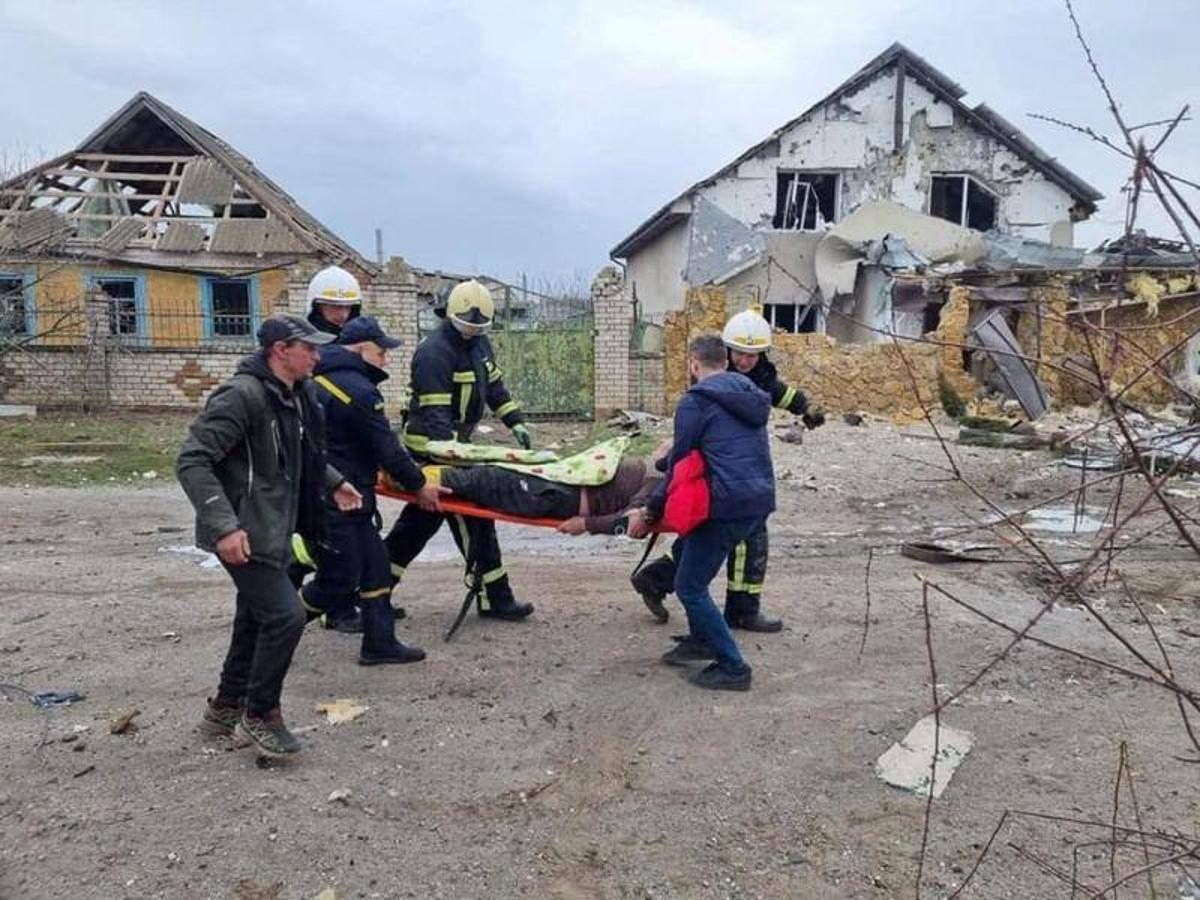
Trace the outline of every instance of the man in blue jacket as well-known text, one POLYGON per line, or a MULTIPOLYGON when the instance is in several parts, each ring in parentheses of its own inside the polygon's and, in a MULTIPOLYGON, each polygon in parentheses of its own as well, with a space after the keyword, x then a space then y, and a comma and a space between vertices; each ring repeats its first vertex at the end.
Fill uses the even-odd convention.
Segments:
POLYGON ((362 316, 346 322, 336 344, 325 347, 313 376, 326 417, 326 449, 330 460, 363 497, 362 508, 348 513, 326 505, 325 540, 316 550, 316 577, 301 590, 301 598, 309 613, 337 615, 358 603, 361 608, 363 635, 359 664, 372 665, 417 662, 426 656, 420 648, 407 646, 396 640, 390 599, 392 587, 387 550, 380 535, 374 486, 380 468, 405 490, 417 492, 419 504, 436 510, 438 487, 428 484, 389 426, 378 385, 386 379, 387 351, 399 347, 400 341, 386 335, 375 318, 362 316))
POLYGON ((705 463, 711 501, 709 519, 676 543, 675 591, 688 615, 689 633, 661 658, 666 664, 677 665, 712 660, 708 666, 692 675, 690 681, 698 687, 717 690, 749 690, 752 678, 751 668, 743 659, 726 620, 714 602, 708 588, 732 549, 762 526, 767 516, 775 510, 775 483, 766 428, 771 408, 771 397, 740 373, 726 371, 726 347, 719 336, 703 335, 689 344, 689 370, 694 383, 675 408, 673 445, 668 457, 667 476, 647 502, 645 515, 631 518, 630 535, 644 536, 647 525, 662 516, 673 467, 692 450, 699 450, 705 463))

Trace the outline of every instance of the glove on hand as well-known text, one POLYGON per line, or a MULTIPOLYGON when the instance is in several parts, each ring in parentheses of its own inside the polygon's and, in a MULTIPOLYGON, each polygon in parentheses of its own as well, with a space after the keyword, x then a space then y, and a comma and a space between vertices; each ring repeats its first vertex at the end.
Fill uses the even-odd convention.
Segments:
POLYGON ((821 408, 817 407, 810 410, 804 413, 801 418, 803 423, 808 430, 813 430, 824 424, 826 420, 825 413, 821 408))
POLYGON ((533 445, 532 437, 527 427, 523 424, 517 424, 512 429, 512 433, 515 439, 521 448, 525 450, 531 450, 533 445))

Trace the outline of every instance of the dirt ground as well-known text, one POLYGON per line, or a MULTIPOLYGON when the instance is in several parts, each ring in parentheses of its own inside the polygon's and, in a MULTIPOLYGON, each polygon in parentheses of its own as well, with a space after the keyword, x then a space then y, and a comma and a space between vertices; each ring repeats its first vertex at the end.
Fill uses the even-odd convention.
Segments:
MULTIPOLYGON (((522 624, 484 623, 472 615, 453 643, 441 638, 462 596, 460 567, 444 534, 411 570, 395 599, 409 610, 400 637, 430 651, 421 665, 366 670, 355 665, 356 639, 311 627, 299 649, 283 695, 285 714, 307 745, 300 760, 259 769, 252 754, 205 741, 194 729, 226 646, 232 611, 231 583, 198 557, 163 549, 191 544, 191 508, 176 486, 159 482, 124 487, 0 488, 0 671, 8 701, 0 700, 0 897, 314 898, 331 887, 338 897, 870 898, 912 896, 925 801, 876 778, 873 762, 931 708, 919 572, 1001 620, 1020 624, 1039 607, 1040 585, 1026 563, 927 565, 898 555, 901 540, 930 538, 989 515, 980 500, 927 464, 943 462, 938 444, 872 420, 865 428, 833 423, 795 444, 772 442, 780 482, 765 606, 788 621, 783 634, 741 636, 756 681, 747 695, 697 691, 657 661, 683 618, 676 603, 668 626, 655 625, 627 584, 640 547, 625 539, 565 538, 537 529, 501 528, 517 595, 537 603, 535 617, 522 624), (41 712, 12 686, 83 692, 85 701, 41 712), (337 698, 356 698, 370 709, 355 722, 329 726, 314 707, 337 698), (133 709, 136 731, 111 735, 110 719, 133 709), (869 549, 871 620, 864 652, 862 642, 869 549)), ((946 897, 963 879, 1006 808, 1109 822, 1120 743, 1126 740, 1145 827, 1200 832, 1200 767, 1181 760, 1190 750, 1171 696, 1044 648, 1025 644, 944 714, 944 723, 970 731, 976 743, 933 810, 923 897, 946 897)), ((1181 682, 1200 684, 1200 567, 1162 531, 1121 564, 1156 624, 1181 682)), ((1074 844, 1106 837, 1106 832, 1022 819, 1005 827, 964 897, 1067 897, 1068 886, 1027 855, 1069 872, 1074 844)), ((961 454, 967 475, 1009 510, 1051 496, 1078 476, 1045 454, 971 449, 961 454)), ((931 604, 938 684, 943 691, 959 686, 1006 644, 1006 633, 937 598, 931 604)), ((1132 660, 1081 608, 1064 603, 1048 614, 1036 634, 1124 664, 1132 660)), ((1143 649, 1154 651, 1149 633, 1115 589, 1104 598, 1106 612, 1143 649)), ((1079 853, 1080 875, 1097 887, 1110 881, 1107 850, 1094 847, 1079 853)), ((1047 532, 1046 545, 1060 558, 1078 557, 1094 536, 1047 532)), ((1181 896, 1174 873, 1161 873, 1158 896, 1181 896)), ((1142 878, 1123 885, 1122 898, 1149 895, 1142 878)), ((1142 865, 1140 850, 1117 859, 1122 873, 1142 865)), ((1094 493, 1101 514, 1111 495, 1094 493)))

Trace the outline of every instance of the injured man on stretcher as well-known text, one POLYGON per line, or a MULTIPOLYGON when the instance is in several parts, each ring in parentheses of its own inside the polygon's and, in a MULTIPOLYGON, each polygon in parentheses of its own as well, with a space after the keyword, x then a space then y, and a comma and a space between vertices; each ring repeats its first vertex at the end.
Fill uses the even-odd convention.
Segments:
POLYGON ((494 465, 479 465, 461 468, 450 466, 427 466, 424 470, 426 477, 443 487, 452 497, 469 501, 482 507, 515 516, 563 520, 557 530, 570 534, 622 534, 627 531, 630 518, 638 516, 645 503, 663 477, 655 468, 653 460, 631 458, 621 460, 610 480, 596 486, 577 486, 494 465))

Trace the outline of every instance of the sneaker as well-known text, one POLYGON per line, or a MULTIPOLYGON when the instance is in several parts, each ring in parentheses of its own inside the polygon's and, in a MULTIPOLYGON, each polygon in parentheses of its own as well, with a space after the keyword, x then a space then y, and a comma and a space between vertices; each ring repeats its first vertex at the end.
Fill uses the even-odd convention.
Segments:
POLYGON ((233 735, 242 713, 242 707, 238 704, 229 704, 209 698, 200 723, 198 727, 202 733, 212 737, 229 737, 233 735))
POLYGON ((713 660, 716 656, 707 644, 694 638, 689 635, 676 638, 677 642, 675 646, 661 657, 661 661, 668 665, 682 666, 694 662, 713 660))
POLYGON ((776 633, 781 631, 784 623, 781 619, 767 617, 758 612, 750 615, 726 615, 727 623, 731 628, 760 633, 776 633))
POLYGON ((343 612, 335 617, 328 613, 321 616, 323 628, 345 634, 361 634, 363 630, 363 624, 361 614, 356 607, 347 612, 343 612))
POLYGON ((719 662, 714 662, 692 675, 687 679, 694 685, 701 688, 712 690, 745 691, 750 690, 752 679, 752 669, 747 665, 742 672, 734 673, 721 666, 719 662))
POLYGON ((253 745, 260 754, 274 757, 291 755, 301 750, 302 744, 287 728, 283 721, 280 709, 276 709, 262 716, 255 716, 247 712, 243 712, 236 726, 235 736, 246 745, 253 745))
POLYGON ((426 658, 425 651, 418 647, 397 642, 393 645, 382 649, 362 650, 358 660, 359 665, 370 666, 392 664, 404 664, 418 662, 426 658))
POLYGON ((523 603, 513 600, 506 603, 479 609, 479 613, 481 617, 493 618, 505 621, 519 621, 524 619, 534 612, 534 607, 532 603, 523 603))

